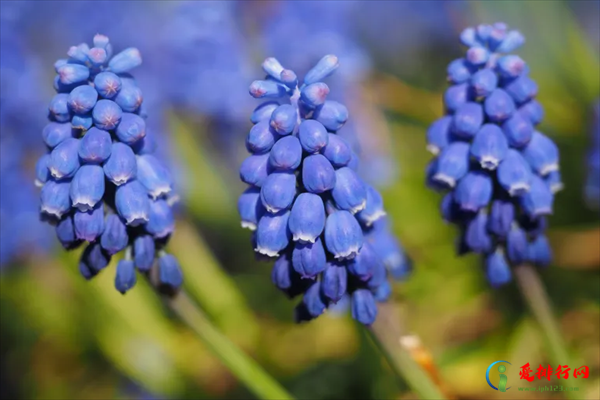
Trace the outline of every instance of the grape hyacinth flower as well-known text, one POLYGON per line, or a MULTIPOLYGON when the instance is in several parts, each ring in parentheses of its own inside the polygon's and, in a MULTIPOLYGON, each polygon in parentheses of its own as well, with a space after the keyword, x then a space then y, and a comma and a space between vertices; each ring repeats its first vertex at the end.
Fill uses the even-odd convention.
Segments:
POLYGON ((182 284, 182 273, 176 259, 163 250, 174 229, 172 182, 168 171, 152 153, 152 147, 144 144, 154 139, 146 128, 145 116, 142 110, 143 95, 136 81, 128 72, 142 63, 140 52, 134 47, 113 55, 113 49, 108 37, 97 34, 91 47, 84 43, 69 49, 68 58, 56 61, 55 96, 49 106, 49 122, 43 130, 43 139, 49 152, 38 160, 36 181, 41 187, 41 217, 55 226, 57 237, 65 249, 74 249, 87 242, 80 261, 79 270, 86 279, 92 278, 108 265, 112 256, 124 250, 125 256, 116 267, 115 288, 123 294, 136 284, 136 270, 147 273, 156 263, 159 288, 172 293, 182 284))
POLYGON ((586 199, 590 206, 597 208, 600 204, 600 99, 598 99, 594 105, 591 135, 591 147, 587 156, 588 170, 588 175, 585 190, 586 199))
POLYGON ((343 298, 350 297, 353 318, 366 325, 373 324, 377 314, 376 301, 385 301, 391 293, 387 275, 402 279, 408 272, 411 265, 386 222, 382 199, 379 193, 360 178, 356 172, 358 157, 337 132, 348 120, 348 111, 344 105, 327 99, 329 88, 322 80, 332 74, 338 67, 337 56, 326 55, 309 71, 301 82, 294 71, 285 68, 274 58, 267 58, 262 65, 268 77, 253 82, 249 89, 251 96, 267 100, 254 110, 251 120, 254 124, 247 137, 246 144, 251 155, 241 164, 240 179, 250 186, 239 198, 238 207, 243 227, 253 230, 252 240, 255 252, 262 258, 273 259, 272 282, 290 297, 303 294, 303 299, 296 309, 297 322, 314 319, 343 298))
POLYGON ((427 149, 435 155, 427 175, 428 186, 447 193, 442 201, 441 212, 445 220, 459 226, 458 254, 473 252, 482 255, 488 281, 495 287, 508 283, 512 278, 511 267, 524 263, 546 266, 550 263, 551 253, 545 234, 547 216, 551 214, 555 192, 562 188, 559 167, 559 151, 554 142, 536 128, 543 116, 543 109, 536 99, 538 86, 530 76, 527 64, 518 55, 508 54, 522 45, 525 39, 518 31, 510 30, 503 22, 464 29, 460 37, 463 44, 469 47, 464 57, 451 62, 447 70, 450 86, 443 97, 446 115, 433 123, 427 131, 427 149))

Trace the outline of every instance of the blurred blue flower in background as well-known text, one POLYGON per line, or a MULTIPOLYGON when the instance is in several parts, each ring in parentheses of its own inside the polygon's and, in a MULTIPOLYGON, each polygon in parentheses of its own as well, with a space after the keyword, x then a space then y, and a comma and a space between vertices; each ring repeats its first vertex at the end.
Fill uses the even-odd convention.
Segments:
POLYGON ((575 1, 570 1, 565 3, 573 12, 576 17, 580 27, 586 33, 588 38, 592 41, 591 45, 595 46, 596 50, 600 47, 600 25, 598 21, 598 16, 600 13, 600 1, 596 0, 583 2, 575 1))
POLYGON ((162 78, 163 93, 170 106, 177 114, 190 117, 204 127, 203 132, 223 158, 237 162, 240 156, 240 147, 231 144, 240 142, 231 140, 247 124, 246 119, 247 111, 251 106, 244 88, 251 80, 253 73, 250 42, 240 17, 241 3, 233 1, 174 1, 168 21, 162 29, 158 46, 161 50, 159 74, 162 78))
POLYGON ((161 400, 165 398, 151 392, 145 388, 131 381, 125 381, 119 386, 118 391, 119 393, 114 397, 135 400, 161 400))
POLYGON ((553 212, 554 193, 562 188, 559 169, 559 151, 553 141, 535 129, 543 117, 543 111, 536 98, 538 86, 529 76, 529 68, 519 56, 508 54, 522 45, 525 39, 517 30, 510 30, 502 23, 465 29, 461 35, 461 42, 469 48, 465 57, 452 61, 447 68, 448 80, 452 85, 445 91, 444 100, 447 115, 434 122, 427 132, 428 150, 437 156, 430 164, 427 174, 428 185, 434 189, 448 191, 442 202, 441 209, 444 219, 459 226, 461 231, 458 249, 459 254, 471 252, 482 254, 485 260, 486 274, 491 285, 495 287, 505 284, 511 280, 510 266, 528 262, 545 267, 550 263, 551 251, 545 235, 546 217, 553 212))
POLYGON ((358 157, 346 140, 336 134, 348 120, 349 114, 345 106, 328 98, 331 89, 322 81, 338 69, 339 61, 335 55, 327 55, 306 73, 302 84, 294 71, 284 68, 276 58, 268 58, 262 63, 268 79, 254 81, 250 86, 250 94, 256 98, 270 99, 257 107, 250 118, 254 124, 247 137, 246 146, 251 155, 241 164, 240 179, 251 186, 239 198, 238 207, 243 227, 252 229, 254 250, 263 258, 275 259, 272 275, 273 283, 292 298, 303 293, 303 301, 296 307, 296 319, 300 322, 318 317, 328 306, 336 303, 347 294, 351 296, 352 317, 365 325, 373 324, 377 314, 376 301, 386 301, 392 293, 387 279, 388 271, 396 278, 402 278, 409 272, 410 264, 386 223, 382 197, 377 190, 362 181, 356 171, 358 157))
POLYGON ((20 253, 47 249, 49 245, 47 231, 39 221, 36 193, 31 185, 34 175, 28 163, 41 148, 37 146, 39 130, 43 125, 43 89, 40 89, 41 73, 39 61, 29 50, 25 44, 18 29, 23 20, 27 5, 16 2, 2 2, 0 7, 0 76, 2 89, 0 95, 0 190, 0 269, 20 253))
POLYGON ((390 68, 395 72, 402 72, 423 73, 422 64, 422 52, 440 43, 451 44, 452 36, 447 34, 453 30, 453 17, 463 17, 468 14, 468 2, 458 0, 441 2, 431 1, 400 1, 373 0, 366 2, 356 2, 351 18, 347 23, 353 27, 354 35, 360 38, 361 42, 384 69, 390 68))
POLYGON ((180 1, 173 6, 172 17, 163 29, 160 42, 163 53, 161 57, 164 87, 166 93, 174 106, 199 114, 237 121, 245 120, 246 116, 245 105, 249 105, 246 92, 240 89, 251 80, 252 72, 247 43, 237 18, 238 5, 234 2, 210 1, 180 1))
POLYGON ((595 102, 593 109, 591 129, 590 133, 591 143, 587 158, 588 168, 588 175, 585 190, 586 199, 591 206, 598 207, 600 200, 600 99, 595 102))

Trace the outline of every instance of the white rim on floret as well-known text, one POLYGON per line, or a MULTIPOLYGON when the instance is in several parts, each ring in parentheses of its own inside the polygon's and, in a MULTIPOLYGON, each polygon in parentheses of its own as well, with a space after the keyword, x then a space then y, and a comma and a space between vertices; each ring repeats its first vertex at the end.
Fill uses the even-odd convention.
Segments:
POLYGON ((170 193, 172 189, 170 185, 166 185, 168 186, 162 186, 148 192, 154 201, 155 200, 161 196, 166 195, 170 193))
POLYGON ((316 240, 318 236, 314 236, 307 234, 300 233, 296 234, 297 233, 293 234, 293 241, 297 241, 304 244, 305 243, 315 243, 316 240))
POLYGON ((34 181, 34 185, 39 188, 40 188, 44 186, 44 183, 39 180, 40 179, 35 179, 34 181))
POLYGON ((448 184, 446 185, 450 188, 454 188, 456 184, 456 180, 450 176, 442 173, 438 173, 433 176, 433 180, 443 183, 448 184))
POLYGON ((279 251, 273 250, 272 250, 258 246, 259 247, 255 248, 255 251, 261 254, 265 255, 269 257, 275 257, 279 256, 279 251))
POLYGON ((172 194, 166 199, 166 203, 171 207, 172 207, 176 204, 181 200, 181 197, 177 194, 172 194))
POLYGON ((61 218, 63 214, 60 209, 45 205, 44 204, 41 208, 41 211, 46 214, 48 215, 55 216, 58 218, 61 218))
POLYGON ((129 175, 117 175, 119 176, 114 176, 110 179, 112 183, 113 183, 117 186, 123 185, 129 181, 130 177, 129 175))
POLYGON ((365 222, 364 222, 367 227, 369 227, 375 222, 381 218, 387 215, 387 214, 384 209, 379 209, 381 210, 378 210, 370 216, 366 216, 361 214, 361 217, 365 218, 365 222))
POLYGON ((401 267, 402 264, 404 259, 403 255, 399 254, 394 254, 387 257, 383 260, 384 265, 389 269, 392 270, 401 267))
POLYGON ((82 212, 86 212, 92 210, 96 204, 93 200, 89 198, 82 197, 80 198, 74 199, 73 202, 72 206, 82 212))
POLYGON ((530 185, 527 183, 517 183, 510 186, 508 191, 511 197, 512 196, 516 196, 521 195, 530 191, 530 185))
POLYGON ((465 204, 461 204, 461 209, 465 211, 477 212, 479 211, 481 207, 475 204, 467 203, 465 204))
POLYGON ((500 160, 498 158, 491 156, 483 156, 482 158, 481 156, 480 164, 484 169, 493 170, 497 168, 499 164, 500 160))
POLYGON ((161 231, 154 234, 153 236, 156 238, 163 238, 167 236, 173 232, 173 227, 171 226, 172 227, 167 227, 161 231))
POLYGON ((543 176, 547 175, 552 172, 557 171, 559 170, 559 166, 558 163, 551 163, 553 164, 548 164, 543 166, 540 171, 540 174, 543 176))
POLYGON ((551 183, 550 188, 551 192, 554 194, 564 189, 564 184, 561 182, 556 182, 552 184, 551 183))
POLYGON ((269 206, 271 205, 266 205, 263 203, 264 206, 266 210, 270 213, 275 214, 282 210, 284 208, 276 208, 269 206))
POLYGON ((428 144, 425 149, 434 155, 438 155, 440 152, 440 148, 437 146, 432 144, 428 144))
POLYGON ((334 258, 340 260, 344 260, 348 259, 348 260, 352 259, 357 256, 360 250, 360 246, 356 245, 357 246, 352 246, 347 250, 349 251, 341 253, 335 254, 334 253, 334 258))
POLYGON ((361 211, 366 208, 366 198, 362 203, 357 206, 350 209, 349 211, 353 214, 355 214, 361 211))
POLYGON ((138 215, 134 215, 130 218, 126 220, 127 225, 133 227, 139 226, 144 224, 148 222, 148 216, 144 214, 136 214, 138 215))
POLYGON ((256 230, 257 226, 254 222, 246 221, 241 221, 241 227, 246 229, 250 229, 252 231, 256 230))
POLYGON ((534 210, 533 211, 533 216, 536 217, 552 214, 552 208, 550 207, 542 207, 534 210))
POLYGON ((58 179, 62 179, 64 176, 54 167, 49 167, 50 174, 55 178, 58 179))

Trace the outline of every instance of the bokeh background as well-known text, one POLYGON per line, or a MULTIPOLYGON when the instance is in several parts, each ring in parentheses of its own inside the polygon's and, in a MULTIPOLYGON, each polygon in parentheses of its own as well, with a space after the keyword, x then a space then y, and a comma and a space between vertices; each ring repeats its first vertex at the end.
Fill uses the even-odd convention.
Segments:
MULTIPOLYGON (((407 281, 394 284, 394 299, 414 357, 428 369, 449 396, 456 399, 523 398, 523 393, 492 391, 484 380, 485 368, 496 359, 510 360, 514 365, 547 363, 542 336, 514 284, 492 291, 485 279, 477 256, 454 256, 454 230, 442 222, 437 208, 441 198, 424 186, 424 169, 430 157, 425 150, 425 130, 441 114, 447 63, 465 53, 457 37, 466 26, 503 21, 522 32, 528 40, 519 53, 529 64, 547 114, 539 129, 559 143, 565 189, 558 194, 550 232, 555 264, 541 273, 573 360, 590 368, 589 379, 564 383, 578 387, 584 398, 600 399, 600 218, 594 193, 600 183, 589 174, 587 159, 592 143, 592 105, 600 93, 600 1, 251 1, 0 1, 1 76, 0 229, 0 396, 11 399, 233 399, 253 397, 172 313, 143 280, 123 297, 113 287, 114 265, 88 283, 77 272, 77 256, 61 250, 50 228, 37 221, 38 190, 33 186, 35 160, 43 151, 41 133, 52 92, 53 63, 72 45, 91 40, 94 33, 108 34, 117 50, 132 46, 140 48, 145 63, 134 72, 144 93, 151 128, 160 136, 160 153, 173 170, 181 200, 178 207, 178 224, 169 247, 182 263, 186 288, 218 328, 300 399, 390 399, 415 398, 406 387, 398 385, 386 363, 360 327, 345 312, 331 312, 306 325, 293 324, 293 304, 270 283, 270 266, 254 261, 249 231, 240 229, 235 203, 244 186, 237 178, 251 111, 258 103, 247 94, 248 84, 261 77, 260 62, 271 55, 301 75, 324 54, 336 53, 342 66, 329 81, 332 97, 349 105, 351 118, 341 132, 362 155, 361 174, 382 191, 393 229, 414 261, 414 271, 407 281)), ((525 398, 545 398, 529 392, 525 398)))

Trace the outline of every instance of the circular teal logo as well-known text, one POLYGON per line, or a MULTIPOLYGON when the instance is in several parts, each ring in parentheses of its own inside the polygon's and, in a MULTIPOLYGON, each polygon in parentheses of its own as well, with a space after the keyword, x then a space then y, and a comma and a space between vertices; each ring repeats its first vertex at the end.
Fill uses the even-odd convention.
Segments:
POLYGON ((494 386, 490 380, 489 374, 493 366, 499 363, 506 363, 512 366, 511 362, 500 360, 496 361, 489 365, 486 371, 486 380, 490 387, 491 387, 495 390, 500 390, 498 391, 504 392, 511 387, 506 387, 507 383, 507 377, 504 373, 506 370, 506 366, 502 365, 498 365, 498 371, 500 374, 500 379, 498 385, 498 387, 494 386))

